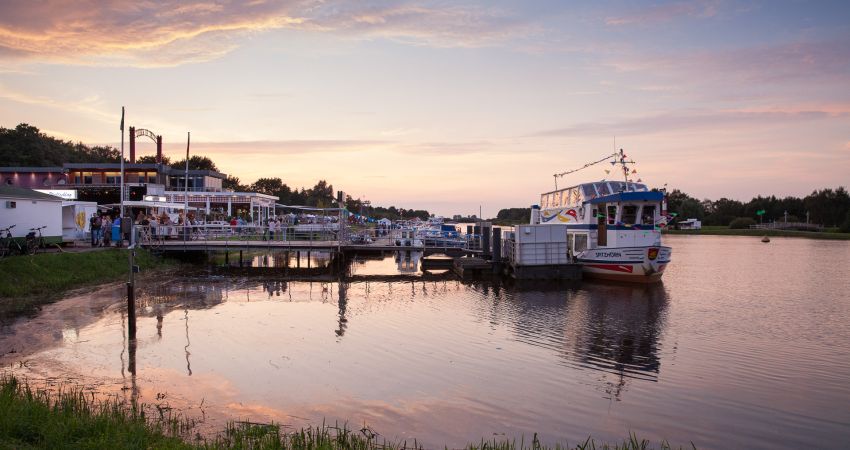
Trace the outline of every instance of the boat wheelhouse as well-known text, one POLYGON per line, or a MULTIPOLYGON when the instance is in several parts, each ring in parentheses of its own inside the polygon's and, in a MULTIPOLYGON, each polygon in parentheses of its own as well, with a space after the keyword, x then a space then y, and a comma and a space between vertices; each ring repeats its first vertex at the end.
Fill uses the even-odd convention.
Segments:
POLYGON ((532 210, 532 223, 547 224, 566 224, 569 250, 583 266, 584 274, 590 277, 628 281, 649 282, 659 281, 670 259, 672 249, 661 245, 661 226, 666 220, 664 215, 665 201, 663 192, 651 190, 644 184, 628 181, 601 181, 582 184, 541 194, 540 206, 532 210))

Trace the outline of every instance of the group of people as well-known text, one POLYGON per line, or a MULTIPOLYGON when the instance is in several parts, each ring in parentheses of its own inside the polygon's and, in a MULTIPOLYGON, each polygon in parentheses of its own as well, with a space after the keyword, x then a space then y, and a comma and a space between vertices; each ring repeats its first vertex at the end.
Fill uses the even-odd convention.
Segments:
POLYGON ((286 227, 293 225, 287 220, 286 216, 273 216, 267 220, 267 236, 264 233, 264 241, 267 237, 268 240, 286 240, 286 227))
POLYGON ((91 247, 101 247, 110 246, 112 242, 113 226, 114 221, 110 215, 108 214, 93 213, 89 220, 89 222, 91 233, 91 247))

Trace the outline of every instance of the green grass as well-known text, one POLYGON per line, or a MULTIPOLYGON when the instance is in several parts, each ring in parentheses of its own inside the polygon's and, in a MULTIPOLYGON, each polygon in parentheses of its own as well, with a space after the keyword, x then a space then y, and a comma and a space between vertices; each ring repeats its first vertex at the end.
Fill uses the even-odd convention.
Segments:
MULTIPOLYGON (((59 388, 51 392, 33 388, 12 376, 0 376, 0 448, 33 449, 71 448, 78 449, 148 448, 167 449, 266 449, 313 450, 395 450, 424 448, 417 442, 394 442, 388 441, 367 428, 356 430, 324 424, 291 432, 283 432, 278 425, 241 422, 230 422, 218 436, 207 439, 195 436, 190 443, 180 438, 192 435, 195 423, 168 415, 150 413, 154 408, 120 401, 116 398, 109 400, 96 400, 93 395, 79 388, 59 388)), ((531 440, 484 440, 464 447, 469 450, 643 450, 655 448, 667 450, 672 448, 664 441, 657 447, 633 435, 619 444, 598 443, 591 439, 574 446, 542 446, 535 434, 531 440)))
MULTIPOLYGON (((0 260, 0 316, 32 311, 37 306, 54 300, 67 290, 96 284, 120 280, 128 276, 128 249, 108 249, 107 250, 75 253, 42 253, 32 256, 12 256, 0 260)), ((160 259, 143 250, 136 250, 136 261, 142 270, 169 266, 174 264, 169 260, 160 259)))
POLYGON ((699 230, 679 230, 665 229, 662 233, 672 235, 720 235, 743 236, 798 237, 814 239, 841 240, 850 240, 850 233, 842 233, 835 231, 815 232, 805 231, 783 230, 745 229, 731 229, 727 227, 719 226, 705 226, 699 230))

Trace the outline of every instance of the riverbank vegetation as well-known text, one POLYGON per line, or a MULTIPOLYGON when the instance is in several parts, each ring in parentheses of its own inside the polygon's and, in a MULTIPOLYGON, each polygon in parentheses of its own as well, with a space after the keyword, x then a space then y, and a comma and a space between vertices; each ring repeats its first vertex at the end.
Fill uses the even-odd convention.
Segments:
POLYGON ((843 233, 836 230, 819 232, 807 231, 764 229, 737 229, 721 226, 705 226, 697 230, 683 230, 667 229, 663 230, 663 234, 676 235, 712 235, 735 236, 750 236, 761 237, 765 236, 776 237, 793 237, 814 239, 837 240, 850 240, 850 233, 843 233))
MULTIPOLYGON (((53 301, 63 293, 71 289, 120 280, 127 277, 129 271, 128 250, 115 248, 95 251, 54 253, 42 253, 31 256, 12 256, 0 260, 0 316, 17 314, 31 311, 39 305, 53 301)), ((142 270, 170 267, 176 265, 173 261, 156 257, 143 250, 137 250, 135 262, 142 270)))
MULTIPOLYGON (((217 436, 207 439, 193 433, 195 422, 167 414, 157 414, 154 409, 113 398, 109 400, 97 400, 91 392, 78 387, 58 387, 51 391, 35 388, 13 376, 0 376, 0 448, 32 449, 65 448, 109 449, 113 448, 202 449, 218 449, 369 450, 418 449, 423 447, 416 442, 391 442, 366 428, 359 430, 324 425, 285 433, 278 425, 232 422, 217 436)), ((656 447, 633 435, 622 443, 613 445, 598 443, 590 439, 575 446, 547 446, 540 443, 535 436, 527 441, 482 441, 466 446, 470 450, 525 450, 572 449, 583 450, 598 449, 621 450, 670 449, 669 444, 663 443, 656 447)))

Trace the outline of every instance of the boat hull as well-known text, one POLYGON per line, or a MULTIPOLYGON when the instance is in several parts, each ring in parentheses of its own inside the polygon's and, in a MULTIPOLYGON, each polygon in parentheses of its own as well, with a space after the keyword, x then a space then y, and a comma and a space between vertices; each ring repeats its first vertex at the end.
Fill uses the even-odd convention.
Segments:
POLYGON ((589 249, 579 254, 577 260, 581 263, 584 276, 590 278, 641 283, 655 283, 660 281, 665 270, 670 261, 672 251, 670 247, 660 246, 642 247, 606 248, 589 249))

